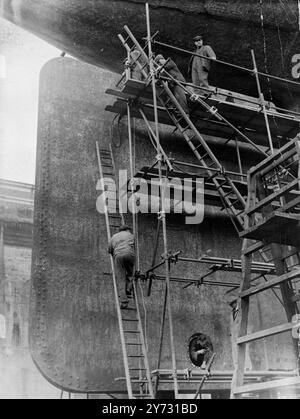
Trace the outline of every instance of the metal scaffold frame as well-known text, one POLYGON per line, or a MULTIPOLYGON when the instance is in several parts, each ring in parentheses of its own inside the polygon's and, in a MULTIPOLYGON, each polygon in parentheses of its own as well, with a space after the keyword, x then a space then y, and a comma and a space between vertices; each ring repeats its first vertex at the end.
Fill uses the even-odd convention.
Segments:
MULTIPOLYGON (((268 144, 267 148, 259 147, 246 133, 245 128, 237 127, 219 112, 217 108, 208 103, 211 93, 205 98, 197 94, 191 94, 188 88, 196 86, 178 81, 155 63, 152 48, 153 43, 193 55, 198 55, 154 40, 157 34, 151 35, 149 4, 146 4, 147 36, 143 49, 128 27, 124 27, 128 37, 118 36, 127 52, 126 70, 117 86, 123 81, 130 80, 130 67, 135 64, 145 79, 144 84, 136 93, 109 90, 108 93, 122 99, 126 104, 125 108, 111 107, 109 111, 127 114, 131 181, 131 194, 134 195, 135 158, 132 121, 137 116, 144 121, 151 142, 156 152, 155 164, 149 169, 157 168, 160 192, 159 197, 160 205, 155 242, 151 266, 145 272, 144 278, 148 278, 148 295, 150 295, 153 279, 165 281, 164 300, 160 329, 160 339, 157 368, 154 375, 156 376, 155 393, 158 389, 160 381, 160 370, 165 326, 167 314, 169 327, 171 360, 172 368, 167 374, 167 382, 172 382, 175 399, 179 394, 179 384, 175 348, 171 300, 171 282, 183 283, 185 288, 194 285, 198 286, 205 285, 229 287, 231 291, 240 288, 240 284, 211 281, 205 279, 216 271, 241 272, 246 282, 242 280, 241 293, 253 287, 264 289, 271 289, 286 309, 287 302, 283 291, 283 302, 278 296, 275 290, 279 286, 282 293, 281 281, 268 280, 266 276, 282 275, 278 262, 280 255, 271 260, 267 258, 266 244, 260 240, 250 243, 248 239, 244 239, 243 251, 241 260, 202 256, 199 260, 180 256, 181 252, 170 253, 168 246, 167 225, 165 206, 166 183, 169 175, 176 166, 191 167, 205 171, 219 194, 223 207, 227 212, 238 234, 242 238, 249 216, 244 213, 249 207, 249 201, 236 185, 238 181, 245 178, 239 147, 238 137, 249 145, 265 159, 273 155, 275 151, 269 119, 279 117, 268 109, 260 84, 260 76, 277 79, 288 83, 290 81, 258 72, 254 51, 251 51, 254 69, 250 70, 217 60, 216 61, 250 73, 255 76, 258 94, 259 111, 263 116, 268 144), (236 146, 239 172, 227 171, 219 161, 195 125, 179 104, 168 84, 170 81, 183 89, 190 98, 206 112, 215 123, 221 122, 233 132, 225 144, 233 140, 236 146), (160 129, 159 128, 162 108, 171 122, 189 145, 200 164, 176 161, 169 158, 160 143, 160 129), (171 263, 184 262, 210 264, 208 272, 199 278, 180 278, 171 276, 171 263), (155 263, 159 241, 160 230, 162 230, 164 251, 162 263, 155 263), (253 261, 247 263, 250 259, 249 255, 258 251, 263 262, 253 261), (146 91, 151 97, 151 107, 138 100, 145 95, 146 91), (166 275, 155 275, 154 271, 164 265, 166 275), (134 49, 139 53, 133 60, 131 54, 134 49), (258 281, 263 278, 265 286, 258 285, 258 281), (154 130, 149 122, 152 118, 154 130), (148 118, 150 107, 152 117, 148 118), (128 46, 130 40, 134 47, 128 46), (256 275, 253 279, 252 274, 256 275)), ((285 109, 279 116, 288 122, 291 114, 291 120, 300 121, 300 115, 295 112, 284 115, 285 109)), ((236 369, 233 383, 241 381, 243 364, 243 358, 236 369)), ((133 211, 133 230, 136 241, 138 238, 138 220, 136 211, 133 211)), ((205 379, 202 375, 197 382, 199 386, 194 397, 199 395, 205 379)), ((209 378, 214 355, 206 372, 205 378, 209 378)), ((242 308, 248 315, 248 310, 240 293, 242 308)), ((141 271, 137 245, 137 272, 141 271)), ((287 177, 293 177, 288 167, 284 169, 287 177)), ((240 331, 246 327, 247 321, 244 317, 240 331)), ((293 383, 298 381, 292 376, 293 383)), ((253 115, 245 125, 253 119, 253 115)), ((273 254, 277 252, 273 247, 273 254)), ((265 376, 269 375, 265 370, 265 376)))

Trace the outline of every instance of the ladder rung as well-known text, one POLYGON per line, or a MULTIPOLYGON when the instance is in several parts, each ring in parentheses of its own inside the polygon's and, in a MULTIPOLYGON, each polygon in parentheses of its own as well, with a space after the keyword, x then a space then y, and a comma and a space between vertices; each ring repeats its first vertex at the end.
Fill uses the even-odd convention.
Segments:
POLYGON ((139 334, 140 332, 140 331, 126 330, 124 330, 124 333, 130 333, 139 334))
POLYGON ((133 383, 131 384, 146 383, 144 384, 148 383, 148 382, 147 378, 132 377, 130 381, 133 383))
MULTIPOLYGON (((199 146, 198 144, 196 148, 195 146, 195 150, 197 150, 198 152, 198 148, 199 149, 204 146, 200 143, 199 146)), ((203 159, 208 156, 208 153, 207 153, 201 158, 203 159)))
MULTIPOLYGON (((209 153, 207 153, 203 155, 202 158, 203 159, 205 159, 208 155, 209 157, 209 153)), ((201 143, 201 145, 202 145, 202 144, 201 143)))
POLYGON ((128 355, 128 358, 144 358, 144 355, 128 355))
POLYGON ((237 216, 242 215, 244 212, 244 210, 239 211, 236 215, 237 216))
POLYGON ((182 131, 183 134, 190 129, 190 127, 188 124, 182 131))
POLYGON ((137 377, 131 377, 131 383, 134 384, 145 384, 149 383, 149 382, 146 377, 141 378, 137 377))
POLYGON ((206 179, 206 183, 207 182, 211 180, 219 174, 216 172, 210 176, 206 179))
POLYGON ((130 371, 146 371, 146 369, 144 368, 129 368, 130 371))
POLYGON ((138 322, 138 319, 134 319, 122 318, 123 321, 125 321, 132 322, 130 321, 138 322))
POLYGON ((230 191, 226 193, 223 197, 223 198, 228 196, 234 194, 233 191, 230 191))
POLYGON ((236 204, 240 202, 238 199, 236 200, 230 203, 232 204, 228 206, 231 207, 232 207, 236 204))
POLYGON ((126 345, 133 346, 142 346, 142 344, 141 343, 131 342, 126 342, 125 341, 126 345))
POLYGON ((209 164, 206 162, 204 162, 207 167, 210 168, 214 166, 215 164, 214 160, 213 162, 212 160, 210 164, 209 164))
MULTIPOLYGON (((225 179, 221 180, 220 179, 219 187, 221 187, 225 185, 229 185, 228 184, 227 180, 223 180, 225 179)), ((219 179, 218 180, 219 182, 219 179)))

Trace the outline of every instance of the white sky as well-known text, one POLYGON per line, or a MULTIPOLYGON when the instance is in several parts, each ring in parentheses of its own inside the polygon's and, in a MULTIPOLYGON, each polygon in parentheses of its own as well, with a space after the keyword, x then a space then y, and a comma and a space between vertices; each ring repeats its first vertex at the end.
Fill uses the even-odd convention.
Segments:
POLYGON ((36 150, 38 95, 39 74, 42 67, 49 59, 59 56, 61 52, 55 48, 31 34, 0 18, 0 178, 27 183, 35 183, 35 160, 36 150))

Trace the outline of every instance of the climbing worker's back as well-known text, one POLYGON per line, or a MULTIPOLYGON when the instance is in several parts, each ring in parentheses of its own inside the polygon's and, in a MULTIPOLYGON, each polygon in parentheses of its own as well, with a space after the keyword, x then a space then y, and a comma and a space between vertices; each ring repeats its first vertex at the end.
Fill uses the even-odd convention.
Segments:
POLYGON ((135 255, 134 248, 134 237, 132 233, 128 230, 124 230, 126 231, 121 231, 112 236, 109 247, 109 254, 110 252, 113 256, 122 255, 130 255, 134 256, 135 255))
POLYGON ((127 308, 129 302, 128 297, 132 296, 132 284, 134 272, 135 257, 134 242, 134 237, 130 230, 129 226, 123 225, 119 228, 119 232, 113 235, 109 243, 108 251, 114 258, 116 278, 118 286, 121 299, 121 308, 127 308))

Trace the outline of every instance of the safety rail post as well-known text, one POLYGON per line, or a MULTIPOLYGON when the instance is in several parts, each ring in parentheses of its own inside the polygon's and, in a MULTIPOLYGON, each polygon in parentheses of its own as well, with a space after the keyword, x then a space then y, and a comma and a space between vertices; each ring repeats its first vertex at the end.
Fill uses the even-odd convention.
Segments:
MULTIPOLYGON (((146 5, 147 33, 150 71, 150 75, 152 82, 152 86, 154 110, 155 124, 157 147, 157 154, 160 155, 159 130, 157 103, 155 72, 153 64, 151 28, 150 27, 150 16, 149 5, 147 2, 146 5)), ((171 353, 174 385, 174 394, 176 400, 178 397, 178 385, 176 361, 173 326, 173 320, 170 296, 170 271, 169 260, 167 257, 165 260, 166 281, 166 285, 168 292, 168 299, 167 303, 169 324, 171 353)), ((161 204, 161 215, 163 231, 164 251, 166 256, 168 253, 167 230, 166 226, 165 205, 164 201, 165 193, 165 185, 162 178, 162 162, 160 156, 158 159, 158 167, 160 183, 161 196, 160 200, 161 204)))

